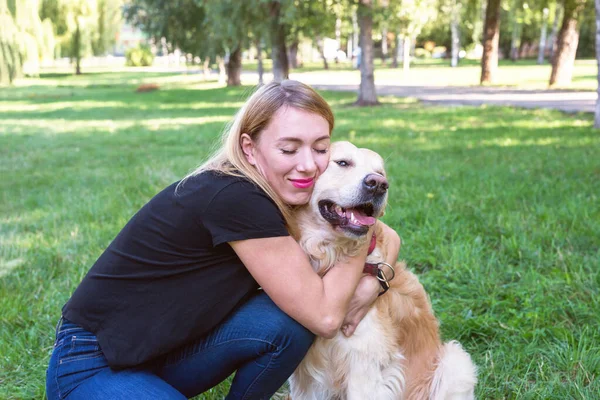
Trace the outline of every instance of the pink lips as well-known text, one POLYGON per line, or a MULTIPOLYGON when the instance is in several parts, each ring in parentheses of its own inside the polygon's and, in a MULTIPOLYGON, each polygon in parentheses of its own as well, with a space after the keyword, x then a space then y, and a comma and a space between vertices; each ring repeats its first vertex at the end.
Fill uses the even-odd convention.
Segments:
POLYGON ((295 187, 303 189, 308 188, 312 186, 314 182, 314 178, 309 178, 311 179, 290 179, 290 180, 295 187))

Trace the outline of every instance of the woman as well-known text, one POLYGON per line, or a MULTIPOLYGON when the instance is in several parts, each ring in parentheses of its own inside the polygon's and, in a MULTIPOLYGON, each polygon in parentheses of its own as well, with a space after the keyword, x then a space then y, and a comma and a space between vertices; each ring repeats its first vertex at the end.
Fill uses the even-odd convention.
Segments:
MULTIPOLYGON (((247 100, 224 135, 222 148, 203 165, 183 180, 170 186, 151 199, 127 224, 96 262, 63 308, 55 345, 47 373, 47 394, 49 399, 181 399, 194 396, 214 386, 236 371, 228 398, 253 399, 269 398, 286 380, 304 356, 316 335, 333 337, 343 324, 346 334, 350 335, 378 294, 378 284, 374 278, 362 274, 367 248, 354 258, 340 262, 322 279, 312 271, 307 257, 289 234, 287 223, 294 207, 308 202, 314 182, 327 166, 333 115, 327 103, 312 89, 298 82, 284 81, 263 86, 247 100)), ((390 250, 395 260, 399 250, 399 238, 390 250)))

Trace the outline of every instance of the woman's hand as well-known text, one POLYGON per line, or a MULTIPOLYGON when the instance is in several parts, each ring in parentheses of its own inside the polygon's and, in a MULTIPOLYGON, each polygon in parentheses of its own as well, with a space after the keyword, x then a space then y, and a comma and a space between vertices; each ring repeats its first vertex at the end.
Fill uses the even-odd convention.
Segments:
POLYGON ((372 304, 376 300, 381 289, 378 279, 370 275, 366 275, 361 278, 354 294, 350 302, 348 310, 341 329, 343 334, 348 337, 352 335, 360 322, 370 309, 372 304))
MULTIPOLYGON (((377 278, 370 275, 364 275, 361 279, 353 296, 350 302, 348 310, 341 329, 344 335, 348 337, 352 335, 360 322, 368 312, 371 306, 377 298, 382 289, 377 278)), ((385 261, 391 265, 395 265, 398 258, 401 245, 401 240, 398 234, 392 229, 381 222, 383 234, 386 238, 387 248, 385 251, 386 257, 385 261)))

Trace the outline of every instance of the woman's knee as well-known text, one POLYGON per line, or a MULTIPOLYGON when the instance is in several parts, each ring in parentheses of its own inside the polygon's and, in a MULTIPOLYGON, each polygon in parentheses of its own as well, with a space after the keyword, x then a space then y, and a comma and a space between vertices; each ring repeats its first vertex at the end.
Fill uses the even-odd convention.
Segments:
POLYGON ((288 315, 283 311, 277 307, 267 295, 263 293, 259 300, 262 304, 263 310, 268 312, 268 321, 262 321, 264 327, 268 329, 271 343, 276 346, 278 350, 285 350, 286 352, 297 353, 302 358, 306 353, 314 341, 315 335, 309 330, 288 315))
POLYGON ((302 357, 304 356, 314 341, 315 335, 309 330, 296 321, 290 318, 283 328, 284 339, 288 340, 283 342, 290 348, 291 348, 298 352, 302 353, 302 357))

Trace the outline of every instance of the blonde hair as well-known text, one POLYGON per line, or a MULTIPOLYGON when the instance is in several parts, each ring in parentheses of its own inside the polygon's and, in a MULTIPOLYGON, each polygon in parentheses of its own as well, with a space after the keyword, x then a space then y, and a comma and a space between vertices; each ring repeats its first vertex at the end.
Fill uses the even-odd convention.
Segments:
POLYGON ((328 122, 330 135, 334 126, 334 116, 328 104, 314 89, 300 82, 292 80, 285 80, 281 82, 272 82, 257 89, 247 100, 223 132, 221 139, 221 147, 200 166, 185 177, 179 184, 183 184, 186 179, 206 171, 216 171, 228 175, 245 177, 263 190, 275 202, 289 227, 291 219, 292 207, 284 202, 276 193, 255 167, 249 163, 241 147, 241 134, 248 134, 254 142, 258 141, 261 133, 269 124, 277 111, 284 107, 291 107, 321 116, 328 122))

